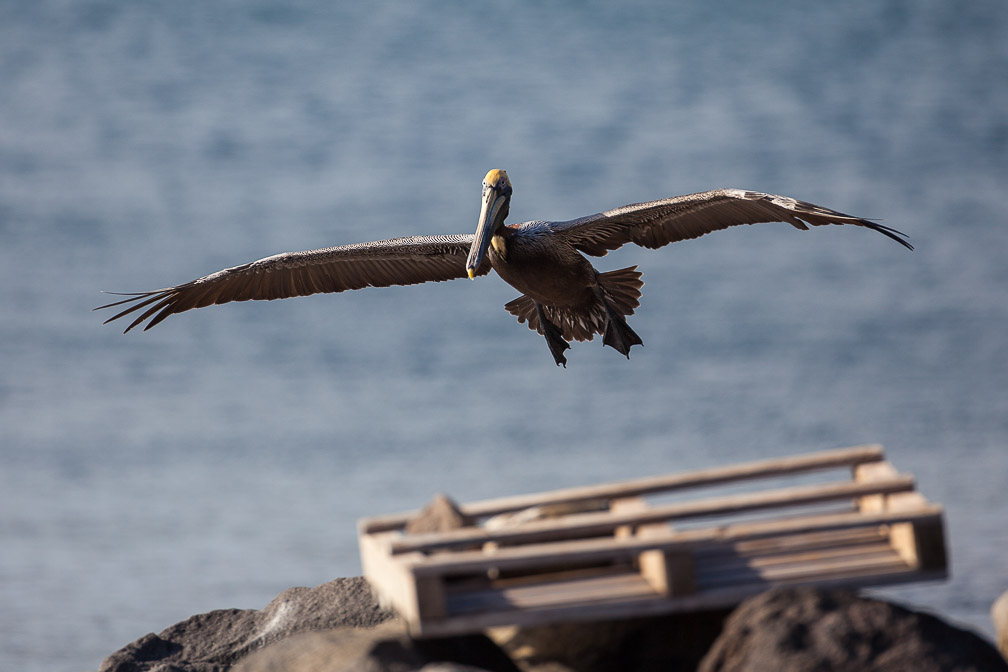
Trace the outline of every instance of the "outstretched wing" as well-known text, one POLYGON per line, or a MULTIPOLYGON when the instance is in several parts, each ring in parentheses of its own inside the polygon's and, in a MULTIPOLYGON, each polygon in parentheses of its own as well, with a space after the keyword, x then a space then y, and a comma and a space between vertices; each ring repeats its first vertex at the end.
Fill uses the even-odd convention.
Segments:
MULTIPOLYGON (((236 301, 279 299, 325 292, 339 292, 367 287, 382 287, 466 278, 465 261, 474 238, 474 234, 415 236, 270 256, 250 263, 226 269, 174 287, 138 293, 118 293, 129 298, 101 306, 94 310, 126 305, 125 309, 105 321, 110 322, 146 308, 125 330, 124 334, 151 317, 144 329, 149 329, 172 314, 196 308, 236 301)), ((488 274, 492 267, 487 261, 479 268, 478 275, 488 274)))
POLYGON ((711 232, 737 225, 782 221, 804 230, 810 225, 849 224, 873 229, 909 248, 913 249, 902 233, 868 220, 852 216, 788 197, 738 189, 720 189, 644 203, 630 205, 574 220, 549 224, 552 231, 586 254, 601 256, 630 242, 644 247, 655 249, 677 241, 695 238, 711 232))

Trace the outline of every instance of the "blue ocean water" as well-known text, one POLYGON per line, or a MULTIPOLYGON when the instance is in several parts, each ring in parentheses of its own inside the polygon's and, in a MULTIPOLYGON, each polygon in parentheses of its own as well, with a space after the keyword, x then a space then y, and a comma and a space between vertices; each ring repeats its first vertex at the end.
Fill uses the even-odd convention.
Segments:
POLYGON ((44 0, 0 5, 0 670, 84 670, 138 636, 215 607, 260 608, 282 589, 359 573, 354 524, 360 517, 418 507, 440 490, 463 501, 877 441, 947 512, 953 577, 946 583, 883 592, 989 634, 988 606, 1008 585, 1005 493, 1008 488, 1008 236, 1003 205, 1008 163, 1008 4, 874 1, 837 4, 716 2, 671 8, 660 2, 463 5, 436 2, 342 6, 318 1, 145 2, 44 0), (629 203, 727 185, 781 193, 882 221, 912 237, 913 254, 871 232, 838 227, 801 234, 783 223, 735 229, 654 251, 626 248, 596 261, 602 271, 639 263, 647 285, 632 326, 646 342, 628 361, 596 342, 574 345, 567 370, 555 368, 544 342, 501 309, 516 293, 497 278, 218 307, 173 317, 150 332, 124 335, 89 310, 104 300, 98 290, 131 291, 166 286, 273 253, 418 233, 469 232, 475 227, 481 177, 493 166, 507 169, 515 187, 511 219, 566 219, 629 203))

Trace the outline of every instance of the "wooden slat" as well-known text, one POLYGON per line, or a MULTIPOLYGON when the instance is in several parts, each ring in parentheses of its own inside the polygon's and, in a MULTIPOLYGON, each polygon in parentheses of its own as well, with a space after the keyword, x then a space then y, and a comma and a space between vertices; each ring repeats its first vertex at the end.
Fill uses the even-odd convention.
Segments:
POLYGON ((534 584, 475 592, 460 596, 453 596, 449 600, 451 614, 474 613, 504 607, 508 609, 533 609, 546 607, 640 598, 654 598, 656 594, 649 584, 635 573, 626 572, 621 574, 579 578, 575 580, 553 583, 547 587, 540 584, 534 584))
POLYGON ((697 575, 697 582, 702 590, 724 585, 757 582, 776 582, 798 579, 811 579, 817 576, 825 578, 840 574, 844 575, 874 567, 899 568, 906 571, 913 569, 887 544, 877 544, 872 547, 858 549, 857 553, 822 553, 817 556, 785 562, 762 563, 756 559, 736 564, 720 564, 703 568, 697 575))
POLYGON ((863 555, 872 555, 884 552, 899 556, 884 539, 880 541, 846 546, 798 549, 788 553, 775 553, 771 555, 734 555, 704 556, 703 562, 698 562, 698 575, 708 576, 721 571, 732 571, 740 569, 757 569, 762 567, 785 566, 800 563, 811 563, 818 562, 826 558, 855 557, 863 555))
POLYGON ((411 535, 392 540, 389 548, 393 554, 409 552, 451 549, 493 542, 501 545, 610 534, 622 526, 632 526, 692 518, 748 512, 774 508, 798 506, 851 499, 867 495, 911 491, 914 487, 913 476, 899 476, 891 479, 860 483, 848 481, 796 487, 696 500, 625 513, 597 513, 574 515, 555 520, 535 521, 516 527, 497 530, 487 530, 483 528, 464 528, 441 533, 411 535))
POLYGON ((769 583, 777 583, 786 581, 801 580, 817 581, 821 579, 832 577, 850 576, 858 572, 889 571, 893 572, 910 570, 897 554, 886 551, 875 554, 869 557, 858 558, 856 563, 847 558, 828 560, 816 563, 809 563, 787 567, 772 567, 764 568, 760 573, 760 578, 769 583))
MULTIPOLYGON (((528 626, 550 623, 649 616, 670 613, 679 613, 734 606, 746 598, 766 590, 767 584, 755 584, 717 588, 672 600, 650 594, 650 588, 640 576, 629 575, 584 579, 584 585, 569 585, 564 595, 570 597, 561 604, 555 603, 548 591, 536 591, 531 588, 504 590, 496 594, 488 593, 484 604, 501 605, 500 609, 481 610, 477 595, 466 596, 465 606, 456 612, 457 603, 450 602, 449 611, 457 615, 441 620, 410 624, 414 634, 421 636, 440 636, 475 631, 495 626, 510 624, 528 626), (596 597, 592 602, 577 600, 576 595, 582 590, 596 597)), ((910 581, 935 580, 944 577, 941 573, 872 570, 855 576, 827 578, 815 581, 797 580, 785 582, 791 586, 815 585, 823 588, 856 586, 861 587, 910 581)))
MULTIPOLYGON (((460 507, 466 515, 480 518, 537 506, 600 499, 622 498, 724 484, 744 480, 785 475, 843 467, 855 467, 860 464, 884 460, 884 449, 878 445, 865 445, 855 447, 758 461, 679 473, 590 486, 585 486, 472 502, 460 507)), ((363 533, 374 533, 402 528, 417 512, 413 511, 369 518, 361 521, 359 530, 363 533)))
POLYGON ((479 572, 493 566, 501 570, 535 567, 551 559, 555 562, 561 560, 574 563, 632 558, 642 550, 687 550, 696 551, 744 540, 777 535, 809 533, 906 522, 931 521, 942 515, 942 507, 935 505, 928 505, 916 511, 890 511, 873 514, 850 513, 802 517, 791 519, 743 523, 675 532, 664 538, 604 538, 534 544, 499 548, 492 554, 486 554, 481 551, 461 551, 430 556, 414 565, 412 570, 416 575, 479 572))
POLYGON ((833 530, 821 533, 771 537, 738 542, 732 546, 732 552, 740 554, 766 554, 778 552, 787 552, 796 548, 827 548, 838 547, 850 544, 857 544, 883 541, 887 538, 880 527, 868 527, 843 530, 833 530))

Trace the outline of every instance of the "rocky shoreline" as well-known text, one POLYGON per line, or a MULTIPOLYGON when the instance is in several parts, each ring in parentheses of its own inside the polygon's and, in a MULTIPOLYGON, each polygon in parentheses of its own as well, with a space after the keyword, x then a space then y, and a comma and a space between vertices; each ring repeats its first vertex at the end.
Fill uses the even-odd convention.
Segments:
POLYGON ((1008 671, 1008 664, 989 641, 933 616, 848 591, 808 588, 776 589, 747 600, 734 610, 627 620, 526 628, 497 628, 485 634, 422 640, 410 639, 403 623, 377 603, 363 577, 337 579, 314 588, 290 588, 260 610, 218 610, 191 617, 156 634, 150 633, 105 658, 99 672, 280 672, 406 671, 441 672, 593 672, 605 670, 696 670, 703 672, 855 670, 970 671, 1008 671))

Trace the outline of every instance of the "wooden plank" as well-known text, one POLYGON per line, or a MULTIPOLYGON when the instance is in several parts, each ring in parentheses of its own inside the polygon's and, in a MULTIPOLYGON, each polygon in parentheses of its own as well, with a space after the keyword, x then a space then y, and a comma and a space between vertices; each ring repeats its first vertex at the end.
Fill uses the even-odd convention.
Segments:
POLYGON ((741 559, 756 557, 772 558, 778 556, 785 556, 799 552, 811 552, 822 550, 854 548, 877 544, 888 544, 887 526, 870 526, 863 528, 859 527, 845 530, 832 530, 824 532, 793 535, 778 535, 695 550, 696 562, 701 565, 723 562, 726 558, 741 559))
POLYGON ((855 563, 839 559, 831 562, 811 563, 801 566, 796 566, 785 568, 765 568, 760 573, 760 578, 769 583, 777 583, 799 579, 813 582, 832 577, 848 577, 860 572, 889 571, 893 572, 910 570, 898 555, 891 553, 881 553, 869 558, 862 558, 855 563))
POLYGON ((612 534, 620 526, 634 526, 680 519, 712 516, 846 500, 872 494, 885 494, 912 490, 915 484, 912 476, 899 476, 891 479, 860 483, 847 481, 786 488, 689 501, 621 514, 599 513, 572 515, 556 520, 536 521, 514 528, 491 530, 480 528, 463 528, 442 533, 410 535, 395 539, 389 544, 393 554, 418 551, 428 551, 470 547, 492 541, 502 545, 537 542, 560 539, 612 534))
POLYGON ((701 556, 697 558, 698 572, 707 575, 719 572, 775 566, 783 566, 810 562, 817 562, 825 558, 856 557, 887 552, 894 555, 898 555, 892 547, 884 540, 867 543, 834 547, 825 547, 806 549, 796 549, 786 553, 775 553, 771 555, 737 555, 727 554, 715 556, 701 556))
POLYGON ((875 541, 885 541, 887 538, 881 528, 877 527, 872 527, 841 530, 832 530, 820 533, 763 538, 739 542, 733 545, 731 552, 742 555, 749 554, 766 554, 778 552, 787 552, 796 547, 805 548, 825 547, 829 548, 851 544, 857 544, 875 541))
POLYGON ((825 571, 797 573, 765 573, 755 580, 751 577, 736 577, 737 581, 732 581, 730 577, 719 577, 717 581, 702 585, 696 596, 711 596, 712 601, 716 600, 713 596, 720 592, 734 590, 744 593, 748 592, 757 593, 776 586, 792 586, 807 585, 821 588, 842 587, 865 587, 894 584, 916 581, 930 581, 944 578, 944 574, 909 569, 895 554, 890 554, 889 559, 881 556, 862 566, 837 568, 832 571, 825 571))
POLYGON ((423 558, 420 553, 392 558, 389 552, 386 535, 368 535, 360 538, 361 561, 364 575, 372 586, 379 594, 381 603, 392 606, 406 621, 419 621, 421 612, 418 597, 417 584, 411 570, 413 563, 423 558))
MULTIPOLYGON (((627 575, 622 577, 606 577, 599 580, 603 583, 589 591, 600 598, 592 604, 573 599, 562 604, 551 603, 546 593, 504 591, 492 599, 495 604, 507 605, 503 610, 482 611, 476 602, 469 602, 469 608, 454 612, 454 603, 449 610, 457 616, 410 625, 414 636, 437 637, 475 631, 502 625, 532 626, 560 622, 571 622, 680 613, 735 606, 746 598, 767 590, 767 584, 730 586, 672 600, 654 595, 640 576, 627 575)), ((864 573, 860 576, 833 578, 813 582, 798 580, 785 582, 790 586, 816 585, 824 588, 841 587, 865 587, 913 581, 928 581, 943 578, 942 573, 912 572, 898 571, 864 573)), ((577 595, 581 587, 571 586, 568 595, 577 595)))
POLYGON ((491 566, 501 570, 534 567, 548 561, 566 561, 577 563, 631 559, 644 550, 700 550, 706 547, 715 547, 739 541, 777 535, 808 533, 908 522, 926 521, 941 516, 941 506, 929 505, 923 508, 911 511, 890 511, 873 514, 850 513, 821 515, 779 520, 743 523, 674 532, 665 538, 638 538, 616 539, 612 538, 584 539, 498 548, 493 554, 486 554, 481 551, 462 551, 427 556, 412 568, 415 574, 478 573, 491 566))
POLYGON ((506 595, 513 608, 522 604, 537 605, 557 605, 562 604, 611 602, 642 597, 655 597, 656 593, 646 581, 642 582, 638 576, 630 572, 618 575, 604 575, 561 584, 539 585, 527 585, 502 589, 501 594, 506 595))
POLYGON ((657 593, 639 576, 631 571, 616 575, 606 575, 595 577, 585 577, 552 585, 547 589, 540 585, 529 585, 482 591, 451 598, 449 604, 450 612, 454 615, 467 613, 472 614, 502 608, 512 611, 522 609, 534 609, 566 605, 638 600, 642 598, 655 598, 657 593))
MULTIPOLYGON (((758 461, 597 485, 568 488, 551 491, 484 500, 466 504, 461 507, 466 515, 480 518, 542 505, 601 499, 628 497, 724 484, 748 479, 788 475, 834 468, 851 467, 884 459, 883 447, 875 444, 758 461)), ((363 519, 359 525, 360 533, 372 533, 400 529, 418 512, 411 511, 363 519)))
POLYGON ((811 580, 818 576, 823 578, 860 572, 870 568, 879 567, 907 570, 912 570, 891 547, 882 546, 851 555, 834 555, 825 554, 817 558, 798 562, 772 564, 750 563, 745 566, 718 568, 718 571, 706 570, 697 576, 698 583, 704 589, 720 585, 756 582, 777 582, 799 578, 811 580))
MULTIPOLYGON (((630 562, 623 563, 607 564, 546 571, 536 571, 532 573, 518 573, 483 581, 475 589, 482 590, 491 588, 496 589, 514 586, 549 583, 560 585, 568 581, 572 581, 588 577, 593 578, 605 575, 616 575, 629 573, 635 571, 630 562)), ((464 587, 468 582, 452 575, 446 578, 447 593, 449 598, 468 591, 464 587)))
MULTIPOLYGON (((450 602, 451 614, 475 614, 481 611, 504 609, 511 611, 545 609, 572 606, 604 612, 607 607, 617 608, 620 603, 666 602, 670 605, 679 604, 681 608, 666 608, 665 611, 689 610, 711 606, 726 606, 740 602, 745 595, 760 592, 767 589, 769 582, 764 578, 710 588, 704 593, 669 601, 654 592, 650 586, 637 575, 627 574, 582 578, 553 586, 531 585, 472 593, 452 598, 450 602)), ((871 567, 861 567, 849 582, 835 575, 816 579, 809 573, 804 576, 780 574, 774 582, 790 585, 817 583, 833 586, 846 585, 872 585, 875 574, 888 580, 899 574, 907 575, 911 574, 891 551, 888 559, 883 558, 873 563, 871 567)), ((648 611, 663 611, 652 606, 648 611)))

